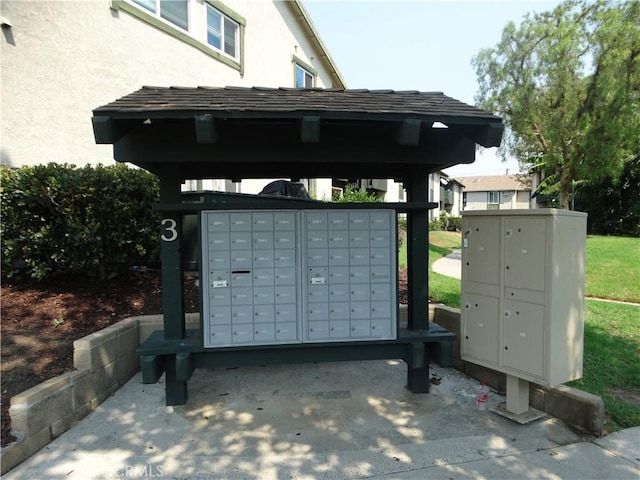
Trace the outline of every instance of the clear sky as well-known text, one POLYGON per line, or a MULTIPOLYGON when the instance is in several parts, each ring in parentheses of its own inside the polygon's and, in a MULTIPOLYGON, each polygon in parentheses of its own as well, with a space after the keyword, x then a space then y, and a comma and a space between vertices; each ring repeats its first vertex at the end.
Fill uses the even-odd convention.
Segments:
MULTIPOLYGON (((470 61, 482 48, 493 47, 499 42, 504 27, 510 20, 518 24, 527 12, 551 10, 559 1, 475 0, 406 1, 358 0, 303 0, 304 5, 349 88, 438 91, 473 106, 477 87, 476 75, 470 61)), ((510 173, 517 173, 518 165, 514 158, 503 164, 495 148, 478 151, 475 164, 458 166, 445 170, 451 176, 504 174, 508 168, 510 173)))

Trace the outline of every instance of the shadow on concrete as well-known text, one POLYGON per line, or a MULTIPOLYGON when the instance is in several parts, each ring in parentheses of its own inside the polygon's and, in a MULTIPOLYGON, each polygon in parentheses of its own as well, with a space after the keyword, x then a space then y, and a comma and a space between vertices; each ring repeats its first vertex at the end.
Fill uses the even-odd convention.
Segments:
MULTIPOLYGON (((541 456, 547 462, 558 448, 585 440, 558 420, 550 417, 524 427, 475 406, 475 387, 479 384, 457 371, 432 366, 431 394, 413 394, 404 387, 406 365, 401 361, 370 361, 359 362, 250 367, 196 371, 189 384, 190 398, 186 406, 166 407, 163 380, 153 385, 143 385, 139 373, 87 418, 3 478, 10 480, 26 478, 77 479, 143 478, 226 479, 309 479, 383 477, 393 478, 460 477, 482 477, 497 468, 501 478, 544 477, 547 466, 542 462, 539 468, 516 460, 523 455, 541 456)), ((505 400, 493 391, 489 398, 489 408, 505 400)), ((621 463, 618 478, 629 477, 628 464, 621 463)))

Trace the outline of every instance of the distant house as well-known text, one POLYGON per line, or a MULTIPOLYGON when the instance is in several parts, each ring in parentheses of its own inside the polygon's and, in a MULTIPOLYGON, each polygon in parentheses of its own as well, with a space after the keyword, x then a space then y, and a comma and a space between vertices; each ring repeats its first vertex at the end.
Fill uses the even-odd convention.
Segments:
MULTIPOLYGON (((139 89, 143 86, 201 86, 218 87, 233 86, 346 88, 345 82, 300 1, 210 0, 107 0, 75 2, 1 0, 2 32, 0 43, 1 77, 1 163, 12 166, 22 166, 48 163, 97 164, 114 164, 111 146, 96 145, 91 127, 91 113, 93 109, 139 89)), ((191 181, 187 180, 185 188, 258 193, 266 182, 248 181, 237 184, 224 180, 191 181)), ((331 179, 305 180, 306 186, 320 198, 331 195, 331 179)))
POLYGON ((526 209, 531 208, 531 186, 523 182, 516 175, 494 175, 492 176, 479 176, 455 177, 457 181, 464 185, 462 196, 462 210, 487 210, 526 209))
MULTIPOLYGON (((443 214, 451 216, 459 216, 462 209, 462 193, 463 185, 455 179, 450 177, 442 171, 436 171, 428 175, 429 202, 437 203, 437 207, 429 211, 429 220, 437 219, 443 214)), ((335 194, 340 194, 347 186, 367 192, 387 202, 406 202, 406 193, 401 182, 397 182, 390 179, 333 179, 333 189, 335 194)))
POLYGON ((460 216, 462 209, 463 191, 464 185, 459 180, 450 177, 443 172, 439 172, 440 189, 439 210, 450 216, 460 216))

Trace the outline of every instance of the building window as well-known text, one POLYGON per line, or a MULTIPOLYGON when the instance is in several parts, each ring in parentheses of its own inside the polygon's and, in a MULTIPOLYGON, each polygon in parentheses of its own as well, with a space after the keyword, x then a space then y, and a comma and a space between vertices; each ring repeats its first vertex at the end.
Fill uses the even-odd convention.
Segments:
POLYGON ((295 73, 296 77, 295 88, 313 88, 313 79, 314 79, 313 75, 302 67, 296 64, 296 71, 295 73))
POLYGON ((218 0, 111 0, 111 8, 115 10, 122 10, 143 21, 161 30, 179 40, 198 49, 206 54, 244 74, 244 38, 246 23, 246 19, 218 0))
POLYGON ((499 209, 500 201, 500 192, 488 192, 488 209, 499 209))
POLYGON ((185 31, 189 30, 188 0, 131 0, 136 4, 141 6, 150 12, 174 25, 179 27, 185 31))
POLYGON ((317 70, 310 66, 294 55, 292 60, 294 65, 294 82, 295 88, 311 88, 315 87, 315 79, 317 76, 317 70))
POLYGON ((207 43, 216 49, 237 60, 238 54, 238 47, 239 41, 238 39, 240 27, 238 23, 231 19, 215 8, 207 4, 207 43))
POLYGON ((463 210, 466 209, 467 203, 467 192, 463 192, 462 195, 462 208, 463 210))

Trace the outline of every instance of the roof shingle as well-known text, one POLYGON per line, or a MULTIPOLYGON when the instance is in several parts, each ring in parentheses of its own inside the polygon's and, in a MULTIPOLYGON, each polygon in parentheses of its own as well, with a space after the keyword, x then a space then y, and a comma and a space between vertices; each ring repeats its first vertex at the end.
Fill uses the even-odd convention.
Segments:
POLYGON ((94 110, 94 114, 121 117, 142 113, 151 115, 155 113, 164 115, 190 112, 214 114, 218 113, 250 114, 311 114, 316 111, 324 117, 351 115, 371 115, 397 117, 425 117, 457 123, 502 123, 499 117, 449 97, 440 92, 375 90, 312 89, 247 87, 157 87, 145 86, 139 90, 94 110))
POLYGON ((455 180, 456 180, 464 185, 464 191, 469 192, 498 191, 515 191, 530 190, 531 188, 519 181, 517 177, 513 175, 488 175, 486 176, 476 176, 456 177, 455 180))

